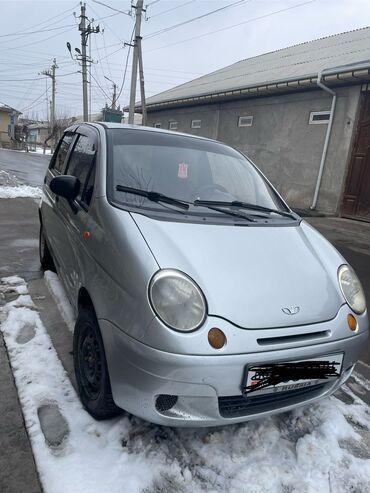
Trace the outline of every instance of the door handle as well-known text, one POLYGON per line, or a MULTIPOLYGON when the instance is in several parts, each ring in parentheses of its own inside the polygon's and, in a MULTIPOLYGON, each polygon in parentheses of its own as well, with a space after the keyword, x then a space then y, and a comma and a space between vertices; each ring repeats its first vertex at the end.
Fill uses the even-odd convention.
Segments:
POLYGON ((58 203, 59 201, 59 197, 57 194, 55 197, 55 202, 58 203))

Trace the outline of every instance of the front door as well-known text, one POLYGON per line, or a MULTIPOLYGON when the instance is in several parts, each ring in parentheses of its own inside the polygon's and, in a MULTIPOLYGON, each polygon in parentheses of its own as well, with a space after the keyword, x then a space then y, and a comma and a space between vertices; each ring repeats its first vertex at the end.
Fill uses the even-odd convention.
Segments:
POLYGON ((366 92, 361 95, 361 107, 359 121, 346 183, 342 206, 342 216, 369 221, 370 221, 370 92, 366 92))

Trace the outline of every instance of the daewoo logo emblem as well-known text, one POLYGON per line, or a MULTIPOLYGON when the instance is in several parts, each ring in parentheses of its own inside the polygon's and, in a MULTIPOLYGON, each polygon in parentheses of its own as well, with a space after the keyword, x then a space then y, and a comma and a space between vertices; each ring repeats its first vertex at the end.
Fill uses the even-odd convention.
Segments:
POLYGON ((282 310, 285 314, 290 315, 294 315, 298 313, 300 311, 300 307, 298 306, 291 306, 287 307, 283 307, 282 310))

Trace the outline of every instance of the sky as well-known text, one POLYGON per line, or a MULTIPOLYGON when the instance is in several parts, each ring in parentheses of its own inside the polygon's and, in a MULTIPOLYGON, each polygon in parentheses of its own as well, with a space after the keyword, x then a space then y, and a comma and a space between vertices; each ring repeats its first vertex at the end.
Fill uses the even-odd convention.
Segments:
MULTIPOLYGON (((149 0, 145 1, 146 11, 142 26, 143 59, 146 96, 150 96, 241 60, 292 45, 370 25, 370 0, 149 0)), ((5 103, 22 112, 23 116, 41 120, 48 118, 48 102, 51 97, 51 79, 41 74, 50 68, 55 56, 58 67, 56 71, 56 112, 58 117, 82 115, 82 80, 79 63, 72 58, 66 46, 67 41, 72 45, 72 54, 77 54, 73 48, 81 48, 78 28, 80 5, 77 1, 0 0, 0 16, 3 28, 0 35, 0 103, 5 103)), ((99 24, 100 32, 89 36, 89 48, 93 62, 91 66, 91 112, 97 113, 112 99, 112 83, 106 77, 117 83, 120 96, 118 101, 123 107, 128 103, 130 86, 132 50, 125 44, 130 42, 134 26, 134 15, 127 15, 132 10, 130 0, 86 0, 86 12, 95 27, 99 24)), ((137 86, 137 100, 141 100, 137 86)))

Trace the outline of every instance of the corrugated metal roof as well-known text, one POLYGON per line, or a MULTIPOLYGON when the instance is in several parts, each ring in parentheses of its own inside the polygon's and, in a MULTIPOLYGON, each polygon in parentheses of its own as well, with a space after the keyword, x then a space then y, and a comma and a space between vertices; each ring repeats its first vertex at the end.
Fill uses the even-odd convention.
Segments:
POLYGON ((148 106, 176 100, 182 100, 194 97, 219 94, 228 91, 294 80, 300 80, 317 76, 320 71, 344 65, 350 66, 366 60, 370 60, 370 27, 364 28, 323 38, 282 49, 240 61, 231 65, 153 96, 147 99, 148 106))

